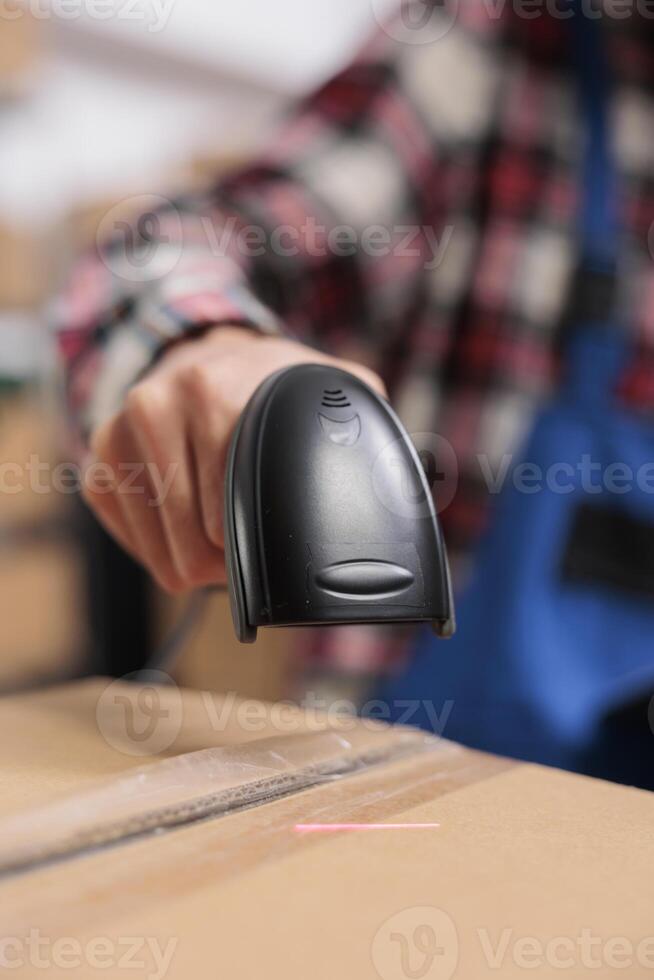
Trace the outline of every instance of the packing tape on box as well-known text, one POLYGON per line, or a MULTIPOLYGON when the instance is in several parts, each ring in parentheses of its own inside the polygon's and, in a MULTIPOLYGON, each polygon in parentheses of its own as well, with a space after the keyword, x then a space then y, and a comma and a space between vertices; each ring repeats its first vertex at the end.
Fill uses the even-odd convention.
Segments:
POLYGON ((38 807, 0 819, 0 874, 10 874, 128 840, 267 803, 312 787, 432 751, 456 751, 456 747, 433 736, 407 728, 392 728, 370 723, 345 734, 337 730, 269 738, 236 746, 204 749, 146 765, 38 807))

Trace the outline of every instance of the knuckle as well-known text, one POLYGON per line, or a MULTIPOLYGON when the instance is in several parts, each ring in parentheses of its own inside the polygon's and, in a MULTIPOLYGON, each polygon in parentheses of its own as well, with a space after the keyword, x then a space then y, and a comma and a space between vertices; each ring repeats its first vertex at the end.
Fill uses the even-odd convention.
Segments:
POLYGON ((214 372, 202 363, 193 363, 184 367, 180 377, 181 384, 185 392, 197 402, 206 402, 216 397, 216 392, 219 387, 216 383, 214 372))
POLYGON ((137 385, 127 393, 124 406, 125 414, 129 422, 140 427, 148 427, 159 420, 165 408, 165 399, 159 386, 151 382, 144 382, 137 385))
POLYGON ((222 432, 224 427, 223 420, 238 414, 242 405, 244 376, 249 369, 240 357, 235 357, 226 352, 218 365, 195 363, 186 366, 180 377, 183 394, 196 409, 203 412, 203 426, 222 432))

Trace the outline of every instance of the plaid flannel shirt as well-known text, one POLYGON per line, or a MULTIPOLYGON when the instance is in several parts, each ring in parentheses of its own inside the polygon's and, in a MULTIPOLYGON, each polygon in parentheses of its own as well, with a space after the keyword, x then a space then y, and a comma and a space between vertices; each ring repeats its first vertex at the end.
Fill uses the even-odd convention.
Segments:
MULTIPOLYGON (((500 471, 504 455, 516 448, 537 407, 557 381, 557 336, 567 305, 577 260, 577 216, 583 143, 564 12, 567 4, 531 4, 444 0, 425 15, 406 8, 368 43, 357 61, 296 107, 260 159, 200 195, 158 209, 156 242, 147 271, 132 268, 119 241, 84 259, 73 278, 59 340, 67 363, 69 404, 82 432, 117 405, 125 389, 170 340, 212 324, 243 323, 268 331, 283 331, 330 352, 363 359, 382 374, 410 432, 437 433, 453 447, 445 479, 434 484, 449 548, 454 557, 467 554, 486 524, 490 508, 489 475, 500 471)), ((654 236, 654 22, 634 3, 629 16, 602 16, 614 79, 614 142, 622 181, 624 274, 619 297, 620 312, 634 337, 634 354, 619 395, 639 412, 654 410, 654 236)), ((356 633, 331 644, 341 667, 372 668, 382 656, 379 636, 356 633)), ((323 637, 318 648, 321 656, 331 643, 323 637)))

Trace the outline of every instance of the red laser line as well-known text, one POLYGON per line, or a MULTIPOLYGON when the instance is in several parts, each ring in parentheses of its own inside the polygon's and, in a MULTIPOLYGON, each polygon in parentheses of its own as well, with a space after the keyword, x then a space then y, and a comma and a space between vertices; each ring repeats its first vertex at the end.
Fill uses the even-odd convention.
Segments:
POLYGON ((432 829, 439 828, 441 824, 435 823, 335 823, 331 824, 321 823, 310 824, 295 824, 294 829, 298 833, 334 832, 368 830, 395 830, 418 829, 432 829))

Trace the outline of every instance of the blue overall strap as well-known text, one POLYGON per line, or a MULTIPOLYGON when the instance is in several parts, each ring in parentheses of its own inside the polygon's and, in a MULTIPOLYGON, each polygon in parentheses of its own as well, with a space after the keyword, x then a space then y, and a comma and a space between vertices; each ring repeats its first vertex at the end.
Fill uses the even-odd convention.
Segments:
POLYGON ((589 270, 601 274, 615 275, 617 265, 619 228, 617 175, 611 148, 610 121, 610 100, 611 90, 610 71, 602 31, 601 20, 589 17, 582 8, 580 0, 574 0, 574 14, 572 21, 575 60, 579 81, 580 100, 586 131, 586 141, 582 179, 583 195, 580 216, 580 243, 581 261, 589 270))

